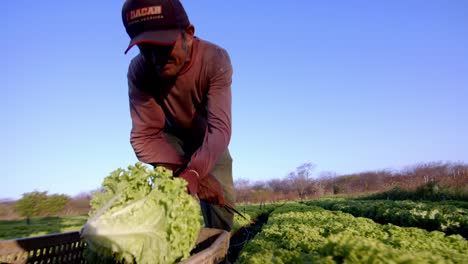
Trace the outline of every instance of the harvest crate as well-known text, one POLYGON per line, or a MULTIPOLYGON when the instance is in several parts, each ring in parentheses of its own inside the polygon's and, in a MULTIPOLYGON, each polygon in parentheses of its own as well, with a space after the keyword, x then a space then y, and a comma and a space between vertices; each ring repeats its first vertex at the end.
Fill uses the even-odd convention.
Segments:
POLYGON ((229 247, 230 237, 230 233, 223 230, 206 228, 202 228, 199 234, 197 241, 197 245, 193 251, 192 249, 192 256, 188 259, 179 264, 214 264, 224 260, 227 254, 229 247))
MULTIPOLYGON (((11 240, 0 241, 0 263, 26 263, 37 264, 70 263, 78 263, 82 264, 86 263, 82 253, 86 245, 80 238, 79 231, 74 232, 60 233, 56 234, 11 240)), ((226 231, 216 229, 202 228, 197 239, 197 245, 192 252, 192 256, 180 264, 197 264, 206 263, 213 264, 223 260, 226 256, 229 246, 230 233, 226 231)))

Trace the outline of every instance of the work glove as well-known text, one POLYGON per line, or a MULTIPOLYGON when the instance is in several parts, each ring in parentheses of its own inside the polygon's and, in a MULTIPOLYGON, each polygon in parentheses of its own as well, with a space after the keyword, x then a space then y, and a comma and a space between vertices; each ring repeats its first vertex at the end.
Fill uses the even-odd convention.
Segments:
POLYGON ((199 180, 198 192, 198 196, 200 200, 205 201, 211 204, 219 205, 223 208, 226 204, 223 194, 223 190, 221 185, 219 181, 211 174, 207 174, 206 176, 199 180))

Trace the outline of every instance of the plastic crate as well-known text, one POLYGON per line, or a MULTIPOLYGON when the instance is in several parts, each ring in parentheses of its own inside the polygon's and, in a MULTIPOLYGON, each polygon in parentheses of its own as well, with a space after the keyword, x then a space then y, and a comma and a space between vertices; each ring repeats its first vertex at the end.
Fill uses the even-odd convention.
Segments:
MULTIPOLYGON (((0 241, 0 263, 26 263, 37 264, 70 263, 78 263, 83 264, 87 263, 83 257, 83 251, 85 244, 80 238, 79 231, 71 232, 11 240, 0 241)), ((199 264, 204 263, 213 264, 225 260, 229 246, 230 233, 226 231, 222 230, 207 228, 202 228, 199 234, 196 247, 192 251, 192 256, 180 264, 199 264)))
POLYGON ((65 233, 60 233, 56 234, 11 240, 0 241, 0 263, 32 263, 37 264, 44 263, 85 263, 82 254, 84 247, 84 243, 80 240, 80 236, 79 232, 69 232, 65 233))

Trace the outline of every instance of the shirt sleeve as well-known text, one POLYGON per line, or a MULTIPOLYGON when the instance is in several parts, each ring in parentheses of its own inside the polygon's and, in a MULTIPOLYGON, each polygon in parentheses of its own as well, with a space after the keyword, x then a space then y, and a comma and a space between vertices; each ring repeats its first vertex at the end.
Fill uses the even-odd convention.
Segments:
POLYGON ((206 176, 214 167, 220 156, 227 150, 231 135, 231 87, 233 70, 229 56, 225 50, 218 47, 215 53, 208 62, 209 68, 208 72, 209 84, 207 95, 207 103, 206 107, 207 113, 207 126, 202 144, 198 150, 193 154, 187 168, 193 169, 199 173, 200 177, 206 176))
POLYGON ((165 122, 165 115, 161 107, 152 96, 142 89, 143 82, 137 76, 141 75, 142 68, 138 66, 138 62, 135 58, 130 65, 127 77, 128 78, 129 96, 130 109, 132 125, 130 140, 132 146, 138 159, 142 162, 150 164, 185 164, 184 158, 177 152, 173 146, 168 143, 163 133, 165 122))

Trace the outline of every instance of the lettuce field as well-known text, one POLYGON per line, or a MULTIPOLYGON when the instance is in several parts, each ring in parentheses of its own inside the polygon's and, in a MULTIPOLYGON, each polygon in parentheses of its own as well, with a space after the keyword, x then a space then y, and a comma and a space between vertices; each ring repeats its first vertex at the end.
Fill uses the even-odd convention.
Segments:
MULTIPOLYGON (((244 230, 260 216, 264 216, 264 222, 255 233, 251 233, 241 243, 235 242, 231 246, 242 246, 234 259, 229 260, 234 263, 390 263, 468 263, 468 243, 467 239, 468 221, 468 203, 461 201, 442 201, 438 202, 375 200, 354 200, 342 199, 324 199, 301 202, 292 202, 272 204, 266 206, 252 205, 239 205, 238 210, 246 215, 246 219, 235 216, 235 226, 232 233, 236 234, 244 230)), ((86 220, 85 216, 78 217, 33 219, 28 226, 25 221, 0 221, 0 239, 7 239, 75 230, 79 230, 86 220)))
MULTIPOLYGON (((465 263, 468 258, 468 242, 461 234, 449 234, 439 231, 430 231, 416 227, 402 227, 392 224, 379 224, 368 218, 355 216, 338 210, 334 211, 317 206, 307 203, 289 203, 279 207, 272 211, 267 222, 256 236, 246 244, 236 262, 241 263, 465 263)), ((460 208, 460 213, 464 215, 464 222, 467 216, 465 209, 460 208)), ((459 230, 466 228, 466 222, 459 223, 452 226, 463 225, 459 230)))

